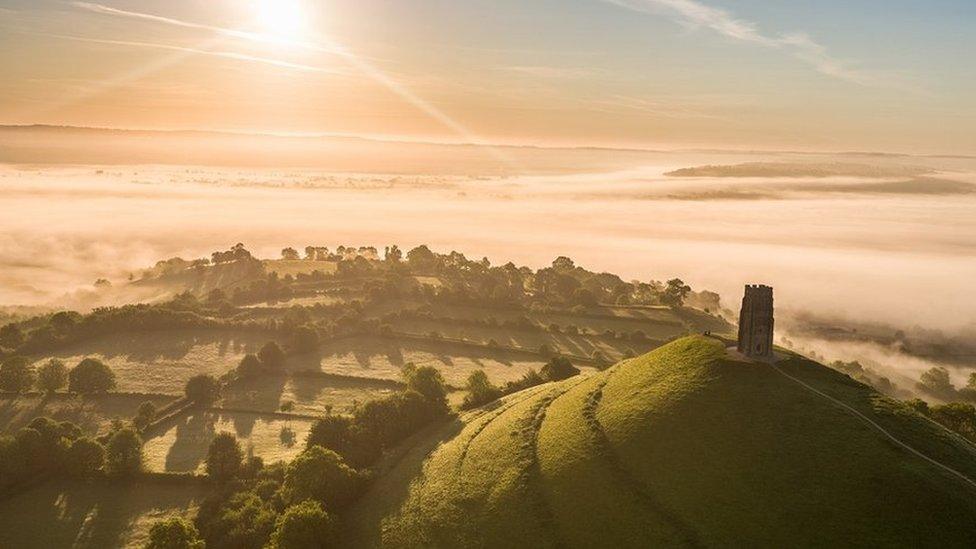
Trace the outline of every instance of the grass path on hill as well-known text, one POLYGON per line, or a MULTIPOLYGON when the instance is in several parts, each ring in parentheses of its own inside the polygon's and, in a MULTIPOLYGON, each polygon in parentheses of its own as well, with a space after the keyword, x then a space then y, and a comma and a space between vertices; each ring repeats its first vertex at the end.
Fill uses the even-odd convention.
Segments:
POLYGON ((686 545, 690 547, 697 547, 702 546, 693 527, 683 521, 663 504, 642 481, 634 476, 621 461, 600 424, 596 413, 602 400, 604 388, 608 382, 610 377, 623 363, 604 375, 602 381, 590 392, 582 409, 582 414, 599 455, 606 461, 610 471, 616 479, 619 485, 629 490, 649 510, 657 515, 674 529, 686 545))
POLYGON ((568 391, 550 405, 548 415, 539 432, 539 461, 543 492, 549 501, 555 520, 564 538, 576 547, 637 547, 641 546, 664 547, 685 546, 684 535, 661 515, 660 508, 638 495, 634 487, 614 468, 614 460, 608 457, 609 447, 602 445, 587 420, 584 408, 593 404, 593 394, 605 384, 609 376, 617 373, 616 369, 592 376, 568 391), (613 516, 612 527, 605 520, 613 516))
POLYGON ((894 443, 905 450, 968 484, 976 489, 976 482, 963 473, 930 457, 898 438, 879 424, 864 414, 847 404, 817 389, 803 381, 785 372, 777 364, 771 364, 773 369, 790 380, 811 392, 850 412, 886 437, 894 443))
MULTIPOLYGON (((472 444, 479 435, 497 418, 522 400, 517 398, 513 398, 506 401, 502 400, 496 401, 497 405, 495 408, 482 408, 480 414, 476 415, 474 421, 479 421, 470 434, 466 437, 462 443, 461 453, 456 468, 456 475, 460 476, 468 452, 472 444)), ((521 395, 524 398, 531 397, 546 387, 534 387, 523 392, 521 395)))

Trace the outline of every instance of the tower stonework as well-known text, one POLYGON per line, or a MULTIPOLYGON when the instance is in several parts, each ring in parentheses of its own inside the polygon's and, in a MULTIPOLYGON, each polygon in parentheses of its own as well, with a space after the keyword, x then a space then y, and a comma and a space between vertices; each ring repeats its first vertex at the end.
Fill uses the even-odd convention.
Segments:
POLYGON ((738 328, 738 351, 749 357, 765 358, 773 356, 773 332, 774 328, 773 301, 773 287, 762 285, 746 285, 743 299, 738 328))

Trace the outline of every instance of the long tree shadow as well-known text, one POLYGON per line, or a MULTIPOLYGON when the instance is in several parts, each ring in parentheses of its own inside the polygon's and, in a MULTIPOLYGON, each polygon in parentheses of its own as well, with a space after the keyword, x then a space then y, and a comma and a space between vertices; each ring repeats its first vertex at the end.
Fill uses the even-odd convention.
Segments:
POLYGON ((216 345, 218 356, 225 357, 232 349, 238 353, 256 351, 263 342, 267 340, 268 335, 245 332, 225 331, 162 330, 158 331, 123 333, 105 336, 76 344, 54 352, 51 356, 64 359, 82 355, 102 355, 105 359, 122 358, 137 362, 153 362, 161 360, 177 361, 185 359, 194 348, 204 345, 216 345))
POLYGON ((203 499, 207 489, 200 485, 155 484, 132 482, 107 484, 61 481, 43 485, 9 499, 0 500, 0 547, 23 548, 77 547, 84 548, 119 547, 132 542, 130 536, 137 522, 147 521, 175 512, 182 513, 203 499))
POLYGON ((200 410, 195 410, 177 424, 175 441, 168 450, 165 461, 165 470, 173 472, 195 472, 205 459, 209 446, 215 435, 216 414, 200 410))

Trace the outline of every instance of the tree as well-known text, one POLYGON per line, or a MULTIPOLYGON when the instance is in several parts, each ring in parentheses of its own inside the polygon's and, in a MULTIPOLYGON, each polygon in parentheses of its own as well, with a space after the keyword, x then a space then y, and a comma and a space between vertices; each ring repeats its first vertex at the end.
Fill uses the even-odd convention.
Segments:
MULTIPOLYGON (((260 549, 266 546, 275 527, 276 513, 271 504, 263 500, 253 491, 235 493, 221 508, 216 519, 205 531, 207 547, 215 549, 260 549)), ((198 525, 201 519, 198 514, 198 525)))
POLYGON ((573 294, 573 303, 587 307, 595 307, 598 303, 598 298, 591 290, 584 288, 577 288, 573 294))
POLYGON ((260 359, 255 354, 246 354, 241 360, 236 370, 238 375, 238 377, 246 379, 255 377, 261 374, 263 367, 260 359))
POLYGON ((282 368, 285 362, 285 354, 277 343, 273 341, 269 341, 260 349, 257 356, 264 367, 268 369, 275 370, 282 368))
POLYGON ((98 442, 89 438, 79 438, 73 441, 66 454, 67 458, 66 461, 69 472, 75 476, 82 477, 90 476, 101 470, 105 462, 105 448, 98 442))
POLYGON ((501 391, 491 383, 486 373, 482 370, 476 370, 469 375, 466 384, 466 389, 468 393, 464 399, 463 407, 471 407, 480 405, 495 400, 501 395, 501 391))
POLYGON ((38 369, 37 376, 37 384, 39 389, 49 393, 53 393, 62 388, 67 384, 68 374, 68 369, 63 361, 52 358, 38 369))
POLYGON ((298 251, 291 247, 287 247, 281 251, 281 255, 283 260, 300 260, 300 255, 298 251))
POLYGON ((956 402, 938 406, 933 406, 931 410, 931 418, 949 429, 954 431, 971 441, 976 441, 976 407, 970 404, 956 402))
POLYGON ((185 394, 187 399, 196 404, 202 406, 208 406, 219 400, 221 392, 220 382, 210 375, 204 374, 200 374, 189 379, 186 384, 185 389, 185 394))
POLYGON ((17 356, 5 358, 0 365, 0 390, 15 392, 19 393, 29 391, 32 386, 34 381, 34 372, 30 363, 25 357, 17 356))
POLYGON ((442 407, 446 410, 447 405, 446 400, 447 391, 443 377, 439 370, 431 366, 424 366, 418 367, 413 363, 408 363, 400 370, 409 390, 415 391, 421 395, 430 402, 442 407))
POLYGON ((336 452, 315 445, 306 449, 289 464, 286 471, 282 491, 285 501, 295 503, 310 499, 324 503, 329 506, 341 507, 352 499, 359 487, 360 478, 357 472, 349 467, 336 452))
POLYGON ((398 263, 402 260, 403 254, 399 247, 396 245, 392 245, 385 248, 385 260, 392 263, 398 263))
POLYGON ((662 304, 673 308, 677 308, 682 306, 687 296, 691 291, 691 287, 685 284, 681 279, 676 278, 668 281, 666 286, 660 297, 662 304))
POLYGON ((219 481, 227 481, 239 475, 242 471, 244 455, 239 442, 232 433, 222 432, 215 436, 209 447, 206 463, 206 469, 208 476, 219 481))
POLYGON ((574 366, 567 358, 559 356, 551 359, 544 365, 541 371, 541 375, 546 379, 550 381, 557 381, 569 378, 579 374, 580 370, 574 366))
POLYGON ((138 433, 130 428, 123 428, 116 431, 110 436, 106 451, 106 460, 105 464, 106 472, 113 475, 121 476, 133 474, 142 470, 143 462, 143 443, 138 433))
POLYGON ((158 521, 151 527, 148 541, 144 549, 204 549, 205 543, 199 538, 199 534, 194 525, 182 517, 175 516, 165 520, 158 521))
POLYGON ((73 327, 80 321, 82 317, 78 312, 72 311, 60 311, 51 316, 48 322, 50 326, 59 332, 63 332, 73 327))
POLYGON ((139 407, 136 415, 133 421, 134 426, 141 431, 145 429, 149 424, 153 422, 156 418, 157 409, 154 403, 150 401, 144 401, 139 407))
POLYGON ((956 395, 956 390, 951 382, 949 373, 947 369, 943 367, 933 367, 921 375, 919 383, 917 385, 918 389, 931 395, 946 400, 952 400, 956 395))
POLYGON ((12 323, 0 327, 0 346, 15 349, 24 343, 24 335, 19 325, 12 323))
POLYGON ((552 268, 557 271, 564 272, 569 272, 573 271, 576 267, 574 262, 571 258, 564 256, 560 256, 555 259, 552 264, 552 268))
POLYGON ((415 271, 424 271, 433 267, 436 261, 436 257, 426 245, 422 245, 407 251, 407 260, 411 269, 415 271))
POLYGON ((286 509, 284 513, 278 517, 269 548, 274 549, 324 549, 333 545, 336 534, 336 523, 317 501, 305 501, 286 509))
POLYGON ((69 391, 77 393, 103 393, 116 388, 115 374, 109 367, 98 359, 85 358, 69 372, 69 391))

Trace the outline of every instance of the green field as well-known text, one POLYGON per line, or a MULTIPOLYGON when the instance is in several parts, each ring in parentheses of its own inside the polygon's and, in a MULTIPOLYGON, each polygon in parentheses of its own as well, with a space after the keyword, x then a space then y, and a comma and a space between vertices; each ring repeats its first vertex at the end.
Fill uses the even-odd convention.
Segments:
POLYGON ((36 548, 41 549, 68 547, 83 549, 98 549, 108 547, 142 547, 148 538, 148 531, 154 522, 172 515, 193 513, 207 493, 206 486, 191 484, 168 484, 153 482, 101 483, 93 484, 60 481, 40 486, 23 493, 0 499, 0 547, 14 549, 36 548))
POLYGON ((298 274, 310 274, 315 271, 319 271, 328 274, 334 273, 337 269, 337 262, 328 261, 290 260, 266 260, 262 262, 267 272, 272 273, 276 273, 280 276, 290 275, 294 276, 298 274))
POLYGON ((85 357, 99 358, 108 364, 117 375, 118 391, 146 393, 182 394, 185 383, 192 376, 203 373, 219 376, 233 369, 245 354, 253 352, 272 337, 261 333, 243 332, 170 330, 166 331, 138 332, 101 337, 66 348, 41 359, 37 365, 52 357, 60 358, 71 368, 85 357))
POLYGON ((349 300, 343 297, 332 295, 312 295, 292 298, 286 300, 270 302, 262 302, 258 304, 250 305, 243 307, 245 309, 259 309, 263 308, 278 309, 286 309, 297 305, 307 307, 318 305, 331 305, 349 300))
POLYGON ((395 321, 392 325, 397 332, 424 334, 436 332, 443 336, 486 344, 493 340, 501 345, 532 350, 536 350, 543 344, 547 345, 556 352, 564 355, 590 357, 595 350, 614 360, 622 358, 629 349, 640 355, 661 344, 652 340, 636 341, 556 333, 545 330, 515 330, 503 327, 493 327, 438 320, 419 320, 409 319, 395 321))
POLYGON ((218 433, 227 432, 234 434, 246 452, 250 449, 267 463, 292 460, 304 447, 304 442, 312 423, 311 419, 281 419, 252 412, 195 411, 179 419, 161 433, 147 440, 144 446, 147 470, 159 472, 204 472, 204 464, 210 443, 218 433), (295 435, 290 441, 282 438, 282 429, 288 427, 295 435))
POLYGON ((87 396, 60 394, 49 397, 35 396, 22 396, 16 397, 7 395, 0 397, 0 433, 12 433, 25 426, 37 417, 50 417, 59 421, 70 421, 81 427, 84 432, 93 435, 107 432, 113 419, 129 420, 136 415, 137 409, 143 402, 151 401, 159 408, 174 400, 174 397, 151 395, 111 394, 87 396))
MULTIPOLYGON (((408 453, 361 501, 350 516, 349 546, 570 546, 578 547, 723 546, 730 540, 748 540, 755 546, 971 547, 976 541, 976 494, 973 487, 892 443, 885 435, 845 409, 801 387, 768 364, 737 361, 727 356, 723 342, 701 336, 684 338, 637 359, 623 362, 604 372, 534 388, 463 416, 461 421, 429 436, 431 441, 443 440, 429 456, 408 453)), ((793 357, 778 367, 855 408, 925 453, 976 478, 976 449, 895 402, 823 366, 793 357)))
POLYGON ((404 364, 411 362, 419 366, 430 365, 440 370, 448 383, 457 386, 463 385, 470 373, 482 368, 493 382, 498 383, 518 379, 531 368, 539 369, 545 362, 528 355, 456 345, 446 342, 428 342, 405 339, 393 339, 377 337, 355 337, 328 343, 322 347, 317 357, 298 357, 291 363, 295 369, 318 370, 332 374, 389 380, 401 380, 400 371, 404 364))
POLYGON ((260 412, 278 412, 282 404, 289 402, 293 405, 292 413, 308 415, 324 415, 327 409, 340 413, 348 412, 356 402, 362 402, 390 395, 395 390, 390 385, 373 383, 365 379, 328 378, 316 376, 300 376, 290 377, 262 376, 252 380, 240 380, 225 388, 221 405, 226 408, 253 410, 260 412))

